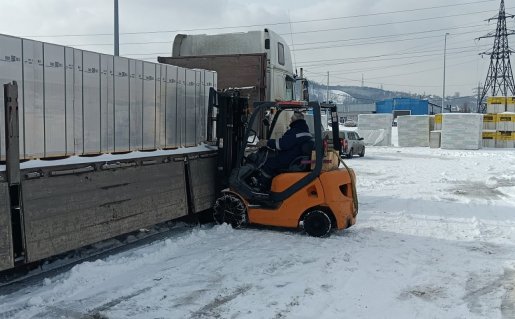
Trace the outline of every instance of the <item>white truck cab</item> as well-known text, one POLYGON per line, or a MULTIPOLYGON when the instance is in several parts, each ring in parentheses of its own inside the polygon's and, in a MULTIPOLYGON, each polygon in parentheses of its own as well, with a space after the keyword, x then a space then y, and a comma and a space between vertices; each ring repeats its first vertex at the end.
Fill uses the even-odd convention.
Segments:
POLYGON ((271 101, 288 100, 294 100, 294 75, 290 50, 284 39, 276 33, 266 28, 259 31, 255 31, 207 35, 206 34, 192 35, 178 34, 175 38, 173 44, 172 57, 178 57, 199 56, 222 55, 240 55, 261 53, 266 54, 266 95, 265 100, 271 101))

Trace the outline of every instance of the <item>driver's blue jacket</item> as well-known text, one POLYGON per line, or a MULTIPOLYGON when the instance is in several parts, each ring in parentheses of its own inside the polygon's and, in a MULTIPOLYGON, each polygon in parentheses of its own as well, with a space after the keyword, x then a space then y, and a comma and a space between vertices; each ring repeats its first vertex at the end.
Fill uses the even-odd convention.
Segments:
POLYGON ((278 151, 275 157, 268 158, 262 168, 265 173, 271 177, 275 176, 279 173, 278 170, 287 169, 292 161, 299 156, 302 155, 302 144, 312 138, 312 136, 309 131, 309 127, 304 119, 300 119, 290 123, 290 129, 286 131, 282 137, 278 139, 272 139, 268 140, 267 145, 270 148, 278 151))

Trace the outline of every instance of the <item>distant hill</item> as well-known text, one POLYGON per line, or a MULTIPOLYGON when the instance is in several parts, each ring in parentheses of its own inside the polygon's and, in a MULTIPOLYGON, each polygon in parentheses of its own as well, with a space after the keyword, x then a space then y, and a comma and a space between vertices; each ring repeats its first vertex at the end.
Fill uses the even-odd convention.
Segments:
MULTIPOLYGON (((437 105, 441 105, 441 97, 432 95, 416 94, 409 93, 398 91, 391 91, 370 87, 335 85, 329 87, 329 100, 339 104, 366 104, 387 99, 404 97, 409 98, 426 99, 430 102, 437 105)), ((447 104, 452 105, 453 109, 458 111, 473 112, 476 110, 476 105, 477 101, 475 96, 465 96, 463 97, 447 97, 447 104)), ((327 86, 313 81, 309 81, 309 86, 310 100, 326 101, 327 91, 327 86)))

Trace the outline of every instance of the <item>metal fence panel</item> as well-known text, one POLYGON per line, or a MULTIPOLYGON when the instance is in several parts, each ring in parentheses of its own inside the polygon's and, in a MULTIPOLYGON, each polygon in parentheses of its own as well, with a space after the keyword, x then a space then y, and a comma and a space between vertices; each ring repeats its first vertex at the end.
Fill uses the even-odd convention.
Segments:
POLYGON ((204 109, 204 70, 196 70, 196 94, 195 92, 196 99, 196 144, 199 144, 204 141, 204 136, 203 132, 205 131, 204 122, 205 118, 204 109))
POLYGON ((24 150, 23 125, 24 121, 23 116, 23 103, 22 60, 22 39, 1 35, 0 36, 0 101, 1 105, 0 114, 0 158, 5 160, 5 132, 4 127, 5 123, 4 116, 4 98, 3 85, 13 81, 17 81, 18 87, 18 104, 20 108, 19 115, 19 124, 20 132, 19 136, 20 146, 20 157, 24 157, 24 150))
POLYGON ((178 67, 174 66, 166 66, 166 80, 165 123, 165 148, 174 148, 180 146, 180 139, 179 132, 177 128, 177 101, 178 97, 177 94, 178 67))
POLYGON ((43 49, 44 55, 44 103, 45 153, 45 157, 65 156, 66 152, 66 104, 65 82, 64 53, 64 47, 50 44, 44 43, 43 49))
POLYGON ((39 158, 44 156, 44 93, 43 81, 44 77, 43 66, 43 43, 30 40, 23 40, 23 47, 24 57, 23 61, 24 65, 23 69, 24 87, 23 93, 24 99, 25 126, 27 129, 25 133, 25 151, 27 159, 34 158, 39 158))
POLYGON ((74 145, 74 119, 73 115, 74 103, 74 48, 65 47, 65 60, 64 64, 65 72, 65 127, 65 134, 66 144, 65 155, 69 156, 75 154, 74 145))
POLYGON ((178 146, 186 146, 186 135, 185 120, 186 116, 185 112, 186 108, 186 69, 178 67, 177 74, 177 113, 176 117, 177 133, 177 140, 178 146))
POLYGON ((101 153, 101 127, 100 123, 101 111, 101 103, 100 99, 101 95, 100 78, 100 54, 84 51, 83 54, 83 103, 84 143, 84 154, 97 154, 101 153))
POLYGON ((114 109, 114 152, 126 152, 130 150, 129 106, 130 97, 129 94, 129 60, 125 58, 114 57, 114 90, 115 94, 114 109))
POLYGON ((129 60, 130 84, 130 151, 140 150, 142 147, 142 107, 143 69, 143 61, 129 60))
POLYGON ((162 99, 161 90, 161 65, 156 64, 156 76, 155 97, 156 101, 155 118, 155 132, 154 130, 155 138, 155 147, 159 149, 162 148, 161 135, 160 136, 161 130, 161 114, 162 102, 161 97, 162 99))
POLYGON ((159 65, 160 71, 160 96, 157 116, 156 125, 158 125, 158 128, 156 128, 156 134, 158 134, 159 138, 158 148, 166 148, 166 100, 167 94, 166 90, 167 84, 167 65, 159 65))
POLYGON ((195 86, 195 81, 196 71, 194 70, 186 69, 186 94, 185 117, 185 121, 183 121, 183 125, 185 125, 186 135, 185 142, 184 146, 193 146, 197 144, 195 142, 196 138, 195 134, 196 128, 196 109, 195 86))
POLYGON ((84 150, 84 133, 83 110, 83 50, 74 49, 74 98, 73 102, 74 134, 74 151, 76 155, 83 154, 84 150))
POLYGON ((112 152, 114 144, 113 139, 113 130, 114 124, 113 114, 114 116, 113 107, 114 94, 113 85, 113 56, 101 54, 100 59, 101 57, 100 80, 101 95, 100 112, 100 116, 101 128, 100 132, 101 142, 101 152, 103 153, 112 152))
POLYGON ((145 62, 143 64, 143 85, 142 124, 143 142, 142 149, 151 150, 156 148, 156 138, 155 134, 156 126, 156 67, 155 63, 145 62))

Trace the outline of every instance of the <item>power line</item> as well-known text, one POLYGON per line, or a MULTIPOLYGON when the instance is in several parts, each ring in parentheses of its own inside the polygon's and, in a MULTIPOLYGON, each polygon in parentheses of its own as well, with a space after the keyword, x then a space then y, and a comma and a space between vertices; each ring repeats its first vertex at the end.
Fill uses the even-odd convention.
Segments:
MULTIPOLYGON (((469 2, 428 7, 391 11, 373 13, 354 15, 336 17, 315 19, 281 22, 276 22, 264 24, 256 24, 232 26, 212 27, 188 29, 166 30, 149 31, 129 32, 121 32, 120 35, 150 34, 163 33, 189 32, 198 31, 218 30, 257 27, 275 25, 286 25, 290 23, 302 23, 326 21, 355 18, 370 16, 386 15, 400 13, 421 11, 433 9, 453 7, 469 5, 488 2, 492 2, 494 0, 483 0, 481 1, 469 2)), ((67 34, 45 35, 26 35, 21 37, 35 38, 50 37, 74 37, 97 36, 110 36, 114 33, 90 33, 88 34, 67 34)))
MULTIPOLYGON (((437 29, 421 31, 398 34, 383 35, 379 36, 365 37, 353 38, 345 40, 344 41, 358 40, 363 39, 376 39, 400 36, 406 35, 421 34, 429 33, 434 32, 439 32, 451 30, 462 29, 464 28, 479 27, 484 25, 468 25, 470 26, 466 26, 447 28, 437 29)), ((306 48, 296 49, 296 51, 315 50, 322 49, 339 47, 340 46, 331 45, 333 46, 328 46, 312 47, 306 48)))
MULTIPOLYGON (((328 63, 320 64, 305 64, 301 65, 304 67, 319 68, 329 66, 345 64, 365 63, 383 61, 395 60, 404 59, 424 57, 431 56, 441 56, 437 53, 432 53, 430 54, 423 54, 410 56, 406 57, 407 56, 399 56, 400 54, 396 57, 383 58, 363 60, 362 61, 358 60, 361 58, 348 58, 354 60, 338 62, 331 63, 327 64, 328 63)), ((468 50, 464 50, 462 51, 457 51, 453 52, 454 54, 467 53, 471 52, 468 50)), ((440 50, 430 50, 426 52, 434 52, 440 50)), ((366 58, 380 57, 382 56, 370 56, 366 58)), ((475 48, 473 47, 466 47, 469 48, 475 48)))
MULTIPOLYGON (((438 16, 423 18, 409 20, 399 21, 394 21, 382 23, 354 26, 326 29, 322 30, 308 31, 298 31, 294 33, 296 34, 331 31, 352 29, 372 27, 389 25, 416 22, 431 20, 462 16, 475 14, 482 13, 487 13, 492 11, 490 10, 486 11, 479 11, 467 13, 463 13, 451 15, 443 16, 438 16)), ((288 35, 286 34, 279 34, 282 35, 288 35)))
MULTIPOLYGON (((360 46, 374 44, 379 44, 395 42, 400 42, 416 40, 434 38, 438 38, 442 35, 428 35, 430 36, 418 37, 407 38, 401 39, 394 39, 382 41, 375 41, 352 43, 343 45, 335 46, 334 47, 360 46)), ((300 43, 295 43, 295 46, 302 45, 316 44, 327 43, 344 42, 357 40, 361 38, 357 38, 353 39, 344 39, 323 41, 300 43)), ((170 44, 170 41, 150 41, 146 42, 132 42, 120 43, 120 45, 135 45, 158 44, 170 44)), ((64 44, 67 46, 73 47, 96 46, 112 46, 112 43, 90 43, 88 44, 64 44)), ((484 32, 489 30, 474 30, 472 31, 453 33, 453 36, 469 34, 473 33, 484 32)), ((290 42, 286 44, 291 45, 290 42)))

